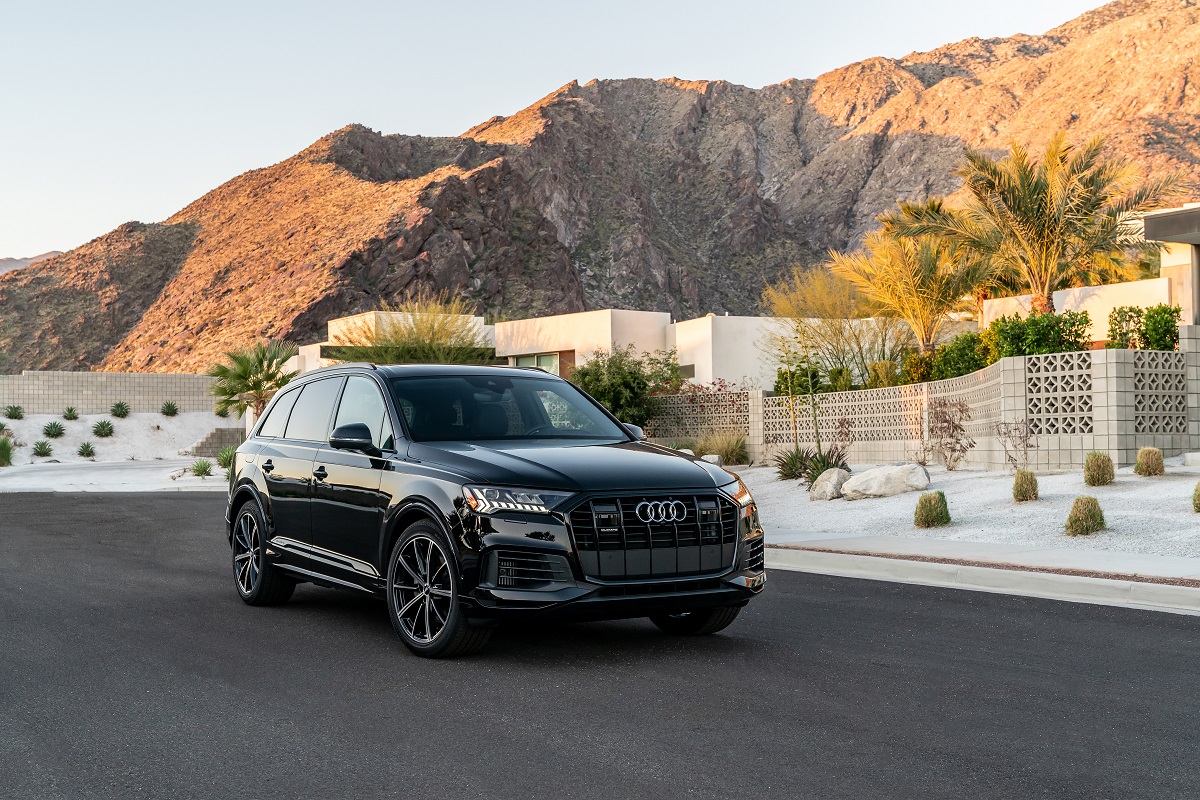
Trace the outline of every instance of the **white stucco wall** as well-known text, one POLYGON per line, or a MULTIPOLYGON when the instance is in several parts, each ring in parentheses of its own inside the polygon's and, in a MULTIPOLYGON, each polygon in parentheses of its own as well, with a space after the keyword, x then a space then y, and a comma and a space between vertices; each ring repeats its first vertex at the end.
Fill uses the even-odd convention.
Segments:
POLYGON ((665 349, 668 345, 665 336, 671 320, 670 313, 606 309, 600 310, 496 323, 495 329, 497 356, 514 356, 567 351, 575 351, 577 363, 583 363, 597 350, 609 350, 612 346, 623 347, 632 346, 639 353, 665 349))
MULTIPOLYGON (((1122 306, 1148 307, 1164 303, 1179 304, 1172 301, 1169 281, 1166 277, 1100 286, 1074 288, 1055 292, 1052 296, 1056 311, 1087 311, 1091 322, 1090 335, 1094 342, 1108 339, 1108 316, 1113 309, 1122 306)), ((1026 316, 1030 310, 1030 294, 984 301, 980 328, 986 327, 998 317, 1015 315, 1026 316)))
POLYGON ((769 344, 770 333, 778 323, 769 318, 733 316, 709 316, 680 322, 672 325, 667 345, 676 347, 680 365, 695 365, 694 382, 708 383, 718 379, 769 390, 773 387, 778 364, 769 344))

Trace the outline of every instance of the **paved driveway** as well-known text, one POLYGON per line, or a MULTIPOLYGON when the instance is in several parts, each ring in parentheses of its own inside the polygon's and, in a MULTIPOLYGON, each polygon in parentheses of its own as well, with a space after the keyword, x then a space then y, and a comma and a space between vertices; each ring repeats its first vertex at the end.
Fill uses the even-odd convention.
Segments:
POLYGON ((726 634, 697 640, 667 639, 643 621, 565 626, 529 626, 500 632, 486 652, 466 660, 433 663, 410 657, 394 637, 380 602, 346 593, 302 587, 291 604, 277 609, 246 608, 234 595, 221 528, 222 496, 209 494, 0 496, 0 797, 301 797, 672 798, 789 797, 851 798, 1198 797, 1200 620, 1192 617, 788 573, 772 573, 768 590, 726 634))

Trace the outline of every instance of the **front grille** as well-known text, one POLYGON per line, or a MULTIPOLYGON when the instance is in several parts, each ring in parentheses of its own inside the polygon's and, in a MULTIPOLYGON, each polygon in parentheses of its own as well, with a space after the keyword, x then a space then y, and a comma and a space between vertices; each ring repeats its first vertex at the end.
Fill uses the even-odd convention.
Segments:
POLYGON ((570 512, 569 519, 576 550, 585 575, 606 580, 665 578, 724 572, 734 565, 738 525, 737 506, 720 495, 665 495, 598 498, 586 501, 570 512), (647 522, 639 518, 637 509, 641 503, 672 503, 678 518, 671 521, 647 522))
POLYGON ((750 540, 745 543, 745 557, 746 569, 751 570, 757 570, 762 571, 765 567, 765 536, 759 536, 754 539, 750 540))
POLYGON ((492 554, 489 575, 494 585, 503 588, 532 589, 544 588, 553 583, 560 583, 571 579, 567 563, 563 557, 558 555, 527 553, 519 551, 497 551, 492 554))

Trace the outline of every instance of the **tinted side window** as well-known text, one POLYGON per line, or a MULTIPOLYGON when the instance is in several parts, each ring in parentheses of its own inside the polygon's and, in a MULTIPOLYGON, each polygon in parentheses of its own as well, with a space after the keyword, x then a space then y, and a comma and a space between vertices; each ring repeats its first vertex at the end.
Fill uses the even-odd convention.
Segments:
POLYGON ((350 376, 347 381, 338 410, 334 427, 355 423, 365 423, 371 431, 374 444, 382 449, 392 449, 394 445, 391 434, 391 428, 382 394, 372 379, 359 376, 350 376))
POLYGON ((258 435, 266 437, 277 437, 282 436, 291 411, 300 393, 298 390, 291 390, 281 395, 268 413, 261 426, 258 435))
POLYGON ((322 442, 326 440, 330 420, 342 378, 326 378, 304 385, 286 427, 285 438, 318 442, 322 442))

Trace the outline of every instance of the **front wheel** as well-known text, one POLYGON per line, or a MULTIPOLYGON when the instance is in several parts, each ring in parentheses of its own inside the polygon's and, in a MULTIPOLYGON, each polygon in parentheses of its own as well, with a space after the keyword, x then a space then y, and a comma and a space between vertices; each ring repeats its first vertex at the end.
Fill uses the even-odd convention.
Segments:
POLYGON ((462 611, 458 596, 459 587, 456 566, 439 528, 431 522, 423 521, 412 524, 397 540, 389 560, 387 602, 392 624, 406 646, 418 656, 433 658, 446 658, 467 655, 481 648, 490 637, 491 629, 471 626, 462 611))
POLYGON ((676 635, 707 635, 715 633, 729 626, 736 618, 741 610, 740 606, 709 609, 680 613, 650 616, 650 620, 665 633, 676 635))
POLYGON ((286 602, 293 594, 296 583, 283 575, 278 569, 266 562, 264 542, 266 524, 256 503, 251 501, 242 505, 235 518, 232 539, 232 563, 236 586, 241 600, 250 605, 277 605, 286 602))

